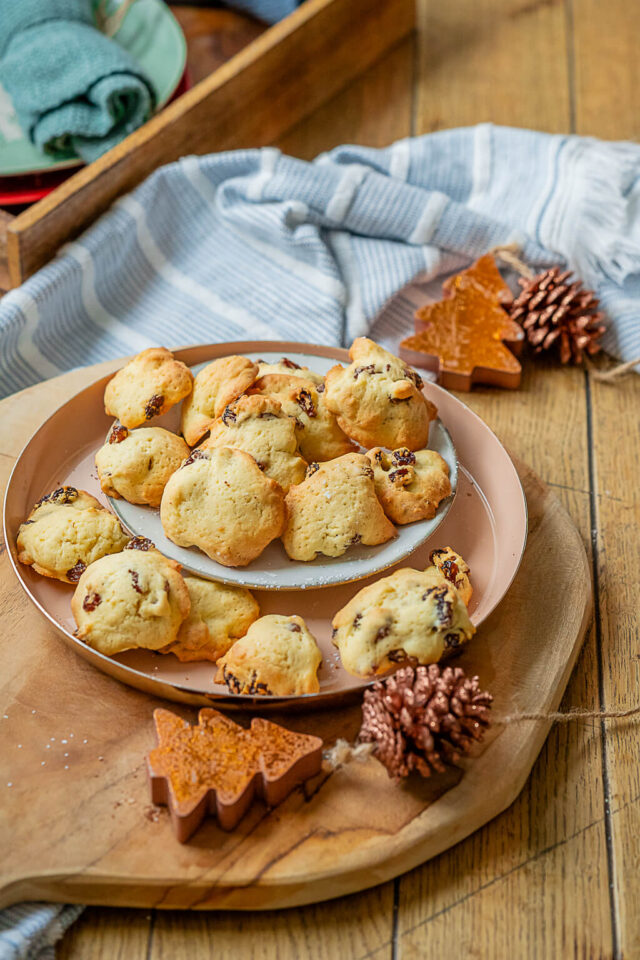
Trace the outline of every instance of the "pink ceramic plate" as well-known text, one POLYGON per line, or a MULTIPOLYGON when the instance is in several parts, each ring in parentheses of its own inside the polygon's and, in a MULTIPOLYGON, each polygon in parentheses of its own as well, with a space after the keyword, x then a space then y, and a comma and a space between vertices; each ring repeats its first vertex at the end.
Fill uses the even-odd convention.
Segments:
MULTIPOLYGON (((128 684, 155 695, 194 704, 215 703, 243 708, 276 706, 312 709, 334 703, 362 688, 366 682, 348 675, 341 667, 331 640, 331 618, 358 590, 381 575, 355 583, 348 583, 308 592, 292 591, 255 591, 262 613, 296 613, 304 617, 323 653, 324 661, 319 673, 321 693, 299 697, 258 697, 230 695, 226 688, 214 683, 215 666, 208 662, 182 664, 175 657, 138 649, 109 659, 75 638, 70 606, 73 587, 41 577, 16 561, 15 543, 18 527, 37 499, 50 490, 67 482, 87 490, 104 502, 90 454, 102 444, 111 421, 104 413, 102 398, 107 378, 103 378, 68 401, 37 430, 17 460, 6 491, 4 513, 5 540, 10 549, 13 568, 28 596, 66 642, 98 668, 128 684)), ((526 504, 518 475, 506 451, 486 425, 461 402, 434 384, 425 384, 425 393, 438 407, 440 417, 452 438, 459 460, 458 490, 454 503, 435 533, 397 566, 426 567, 432 549, 450 544, 470 564, 474 593, 469 612, 474 623, 479 626, 505 594, 516 573, 525 546, 527 527, 526 504)), ((252 341, 192 347, 175 353, 190 366, 221 356, 265 350, 285 354, 301 352, 349 363, 346 350, 288 342, 263 343, 252 341)))

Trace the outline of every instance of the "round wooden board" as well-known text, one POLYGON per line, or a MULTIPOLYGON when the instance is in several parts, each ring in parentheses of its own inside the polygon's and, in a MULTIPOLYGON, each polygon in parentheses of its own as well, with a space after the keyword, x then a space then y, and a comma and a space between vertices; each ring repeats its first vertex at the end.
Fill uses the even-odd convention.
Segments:
MULTIPOLYGON (((234 832, 227 835, 210 819, 184 847, 173 839, 166 812, 150 806, 144 759, 153 742, 152 711, 161 701, 116 682, 87 664, 53 634, 22 592, 2 549, 0 593, 4 627, 0 644, 2 750, 0 784, 4 816, 1 828, 0 907, 26 898, 111 905, 211 909, 254 909, 287 907, 345 895, 387 880, 446 850, 506 808, 520 791, 549 730, 548 722, 495 726, 475 757, 442 776, 395 786, 375 759, 324 772, 270 813, 258 802, 234 832)), ((495 718, 518 712, 547 712, 557 708, 577 655, 591 614, 590 577, 582 539, 557 499, 526 466, 518 465, 528 501, 530 532, 522 566, 507 596, 482 627, 459 662, 495 695, 495 718)), ((0 403, 0 467, 4 486, 19 448, 53 409, 90 381, 119 365, 113 362, 69 374, 21 393, 0 403)), ((359 706, 281 718, 288 727, 322 736, 328 746, 339 736, 353 739, 359 724, 359 706)), ((170 706, 194 720, 193 708, 170 706)))

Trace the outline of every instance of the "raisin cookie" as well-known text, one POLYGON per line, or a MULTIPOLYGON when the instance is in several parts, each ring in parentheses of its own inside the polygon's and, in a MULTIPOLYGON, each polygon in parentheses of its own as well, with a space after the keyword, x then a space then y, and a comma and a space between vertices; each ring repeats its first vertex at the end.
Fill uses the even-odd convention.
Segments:
POLYGON ((267 374, 256 381, 250 392, 278 399, 284 412, 295 419, 298 425, 297 437, 301 455, 306 461, 327 461, 356 450, 356 446, 346 435, 338 425, 335 415, 327 408, 322 390, 319 393, 313 382, 298 376, 290 376, 279 374, 267 374))
POLYGON ((124 499, 131 503, 159 506, 164 488, 169 478, 189 455, 190 450, 182 438, 160 427, 139 428, 131 432, 116 421, 109 432, 106 443, 96 452, 95 461, 103 493, 111 497, 124 499))
POLYGON ((409 658, 420 664, 434 663, 454 652, 474 635, 475 629, 469 618, 466 606, 459 592, 434 565, 423 571, 404 568, 363 588, 333 618, 333 642, 339 651, 343 666, 352 675, 368 678, 385 673, 409 658))
POLYGON ((415 521, 433 518, 441 501, 452 494, 449 477, 449 468, 445 460, 435 451, 424 449, 414 453, 407 448, 400 448, 388 453, 377 446, 366 453, 373 467, 376 493, 388 517, 397 524, 405 524, 415 521))
POLYGON ((173 653, 180 661, 207 660, 215 662, 224 655, 236 640, 244 636, 251 625, 259 616, 259 605, 247 588, 214 582, 187 575, 184 579, 190 596, 191 606, 189 616, 181 625, 176 640, 160 652, 173 653))
POLYGON ((70 486, 64 486, 46 495, 38 501, 27 518, 20 526, 17 539, 18 560, 27 565, 32 565, 35 571, 44 576, 70 583, 77 583, 87 566, 105 555, 117 553, 123 549, 128 539, 116 517, 88 493, 70 486))
POLYGON ((445 547, 431 552, 430 557, 431 563, 441 571, 445 578, 454 585, 460 594, 466 606, 468 607, 472 596, 472 588, 469 577, 469 567, 462 557, 455 552, 451 547, 445 547))
POLYGON ((272 398, 254 395, 242 397, 227 406, 221 418, 211 425, 209 438, 202 443, 202 448, 231 447, 245 452, 252 456, 261 470, 279 484, 286 493, 292 484, 298 484, 304 479, 307 463, 299 454, 295 420, 284 412, 279 401, 272 398))
POLYGON ((416 372, 402 361, 369 339, 364 337, 354 340, 349 352, 352 362, 349 367, 335 366, 327 373, 325 395, 328 408, 336 415, 339 425, 347 435, 367 448, 379 445, 392 449, 403 446, 415 451, 427 445, 430 421, 436 417, 437 409, 421 394, 422 380, 416 372))
POLYGON ((259 377, 272 374, 276 374, 289 375, 303 378, 309 380, 322 390, 324 389, 324 377, 316 373, 305 366, 302 366, 283 356, 279 362, 275 363, 266 362, 258 359, 259 377))
POLYGON ((322 464, 311 463, 304 482, 291 488, 286 498, 287 524, 282 538, 287 553, 292 560, 311 561, 320 553, 332 557, 341 556, 353 544, 376 545, 385 542, 395 535, 395 528, 385 515, 375 493, 372 468, 365 455, 352 453, 322 464))
POLYGON ((226 684, 232 693, 241 694, 276 695, 284 696, 317 693, 320 689, 317 674, 322 658, 318 645, 301 617, 297 616, 269 615, 256 620, 249 629, 245 637, 235 642, 218 664, 217 682, 226 684))
POLYGON ((156 416, 166 413, 169 409, 191 393, 194 378, 184 363, 176 360, 170 351, 162 347, 145 349, 138 354, 109 381, 105 390, 104 398, 105 412, 118 420, 124 426, 130 429, 137 427, 156 416))
POLYGON ((206 434, 214 420, 221 416, 228 404, 243 394, 251 385, 258 375, 258 365, 247 358, 235 355, 217 359, 202 369, 196 376, 191 394, 185 401, 182 408, 181 423, 181 432, 190 446, 195 445, 206 434))
POLYGON ((208 449, 196 448, 178 471, 171 476, 164 490, 160 511, 162 525, 167 536, 180 547, 197 546, 211 558, 226 566, 245 566, 258 556, 268 544, 282 533, 285 520, 284 495, 280 486, 260 470, 253 458, 243 451, 226 447, 214 447, 208 449))
POLYGON ((190 606, 189 592, 175 564, 155 549, 137 549, 134 544, 132 549, 125 548, 121 553, 104 557, 89 566, 80 578, 71 602, 72 612, 77 625, 76 636, 101 653, 110 656, 129 649, 142 648, 157 650, 174 641, 181 624, 189 614, 190 606))

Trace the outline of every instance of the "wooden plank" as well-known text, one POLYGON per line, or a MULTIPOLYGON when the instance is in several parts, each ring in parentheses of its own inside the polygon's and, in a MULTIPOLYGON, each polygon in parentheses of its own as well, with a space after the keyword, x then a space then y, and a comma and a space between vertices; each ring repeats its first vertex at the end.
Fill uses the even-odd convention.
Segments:
POLYGON ((8 231, 8 254, 11 282, 17 285, 47 261, 64 241, 76 236, 119 196, 132 188, 157 167, 186 154, 268 144, 339 91, 411 31, 414 24, 414 0, 308 0, 296 12, 261 35, 227 63, 90 166, 82 169, 48 196, 18 216, 8 231))
POLYGON ((375 147, 383 147, 410 134, 412 118, 411 91, 413 81, 415 36, 411 36, 402 42, 347 88, 313 114, 277 139, 276 144, 283 152, 309 161, 321 153, 341 144, 353 142, 375 147))
MULTIPOLYGON (((640 490, 637 477, 640 448, 638 417, 640 409, 640 378, 635 374, 612 386, 590 380, 591 437, 595 491, 591 516, 596 532, 597 577, 600 590, 599 619, 602 706, 605 710, 637 705, 640 686, 640 618, 638 612, 638 585, 640 581, 640 490)), ((611 0, 605 7, 596 0, 580 0, 573 8, 574 39, 576 132, 605 138, 637 140, 640 72, 635 44, 640 26, 640 6, 620 0, 611 0)), ((614 883, 612 896, 615 919, 615 958, 640 956, 640 916, 637 905, 640 898, 640 776, 638 768, 638 725, 607 725, 605 780, 610 796, 607 824, 614 883)))
MULTIPOLYGON (((524 790, 510 809, 473 836, 433 862, 399 880, 398 958, 437 957, 444 951, 453 960, 462 960, 477 950, 484 960, 500 960, 505 956, 540 957, 563 956, 566 943, 576 944, 576 956, 609 958, 611 946, 604 808, 600 784, 602 757, 598 729, 589 724, 553 728, 524 790), (535 904, 531 910, 513 909, 514 904, 535 904)), ((517 455, 528 455, 565 505, 589 547, 589 502, 585 404, 581 373, 527 363, 521 391, 477 391, 464 397, 517 455)), ((597 709, 597 661, 594 634, 591 630, 565 695, 562 708, 580 707, 597 709)))
POLYGON ((335 960, 357 960, 374 955, 381 960, 391 960, 390 936, 393 901, 393 885, 389 883, 370 891, 327 903, 278 912, 196 914, 173 911, 157 912, 146 960, 198 960, 214 956, 216 960, 335 960))
MULTIPOLYGON (((56 949, 56 960, 147 960, 147 948, 149 941, 152 915, 150 911, 120 909, 116 910, 102 909, 89 907, 69 930, 56 949)), ((190 960, 197 960, 197 954, 192 953, 190 960)))
MULTIPOLYGON (((612 948, 604 809, 601 783, 602 748, 597 728, 579 725, 553 729, 523 793, 515 804, 494 822, 434 862, 400 880, 396 954, 402 959, 445 955, 455 960, 478 954, 484 958, 566 956, 610 957, 612 948)), ((571 109, 565 12, 561 4, 482 0, 474 5, 473 18, 465 6, 420 0, 416 133, 485 121, 564 132, 570 127, 571 109)), ((530 462, 562 499, 589 546, 590 533, 586 403, 581 372, 558 369, 550 363, 526 364, 520 391, 477 390, 463 398, 493 427, 510 449, 530 462)), ((597 653, 594 632, 590 632, 562 705, 598 708, 597 653)))
POLYGON ((489 121, 499 124, 543 129, 552 132, 566 132, 569 118, 569 96, 564 5, 550 0, 478 0, 471 5, 464 3, 439 3, 435 0, 418 0, 419 70, 417 84, 416 131, 423 132, 489 121))
POLYGON ((0 295, 8 290, 10 285, 7 256, 7 229, 14 219, 14 215, 0 208, 0 295))

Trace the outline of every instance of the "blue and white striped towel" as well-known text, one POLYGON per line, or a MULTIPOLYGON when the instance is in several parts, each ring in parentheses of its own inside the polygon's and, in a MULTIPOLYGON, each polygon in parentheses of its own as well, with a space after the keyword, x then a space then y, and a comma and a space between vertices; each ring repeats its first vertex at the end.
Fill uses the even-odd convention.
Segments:
MULTIPOLYGON (((383 150, 345 145, 307 164, 269 148, 187 158, 157 171, 35 276, 0 301, 0 392, 2 396, 71 368, 129 354, 153 344, 172 346, 201 342, 261 338, 344 344, 367 332, 393 349, 407 331, 391 319, 375 323, 380 309, 396 290, 416 277, 428 279, 460 267, 498 243, 520 242, 524 258, 535 266, 566 261, 600 296, 611 323, 603 343, 611 354, 626 360, 640 355, 640 217, 640 146, 482 125, 403 140, 383 150)), ((0 960, 38 955, 14 944, 21 937, 15 928, 0 933, 0 960)), ((28 922, 47 924, 36 911, 28 922)))
POLYGON ((0 301, 0 396, 75 367, 132 353, 152 344, 176 345, 250 338, 303 340, 347 345, 355 336, 370 332, 392 347, 407 330, 374 319, 392 293, 417 276, 428 279, 458 267, 497 244, 520 242, 524 258, 535 266, 565 261, 598 293, 611 322, 603 344, 612 355, 627 360, 640 354, 640 220, 636 212, 640 198, 640 146, 482 125, 402 140, 385 149, 343 146, 308 163, 291 158, 270 147, 187 158, 158 170, 36 275, 0 301))

